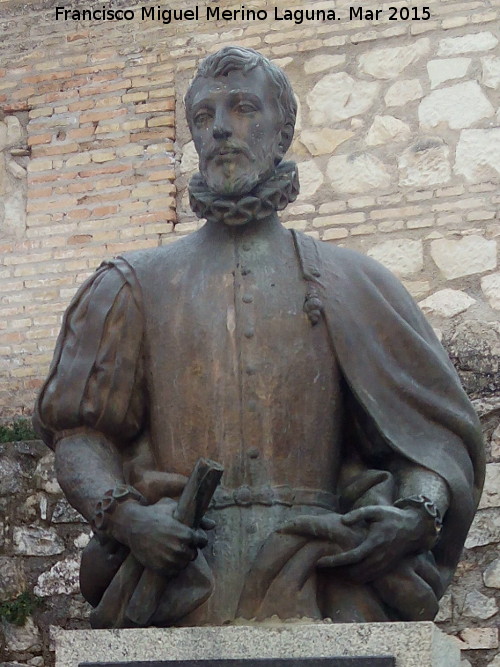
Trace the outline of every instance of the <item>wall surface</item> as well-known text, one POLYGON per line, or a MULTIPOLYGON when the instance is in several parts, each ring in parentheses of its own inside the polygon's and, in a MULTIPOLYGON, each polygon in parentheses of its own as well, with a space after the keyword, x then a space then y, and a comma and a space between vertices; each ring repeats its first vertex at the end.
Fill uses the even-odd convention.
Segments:
MULTIPOLYGON (((114 0, 106 8, 135 10, 131 21, 56 19, 56 5, 74 11, 102 9, 102 0, 64 5, 53 0, 0 0, 0 369, 0 422, 31 412, 35 395, 47 371, 62 315, 78 285, 105 259, 127 250, 170 243, 200 225, 187 207, 186 184, 197 165, 183 115, 182 97, 201 57, 228 43, 257 48, 287 71, 300 103, 299 121, 290 157, 298 161, 303 194, 281 216, 286 225, 319 238, 361 250, 381 261, 401 278, 438 330, 482 418, 488 447, 487 488, 456 579, 442 606, 443 628, 459 636, 471 665, 500 665, 497 628, 500 599, 500 495, 500 300, 499 237, 500 110, 499 0, 370 3, 364 9, 381 10, 377 19, 359 19, 359 4, 342 0, 310 3, 250 1, 243 7, 268 12, 265 20, 207 19, 206 11, 243 9, 224 1, 198 4, 199 20, 141 19, 141 6, 148 12, 158 4, 132 5, 114 0), (304 11, 334 11, 335 20, 312 20, 304 11)), ((74 627, 84 623, 88 610, 75 592, 76 558, 88 531, 64 502, 52 477, 50 456, 38 444, 4 445, 0 453, 0 499, 4 517, 0 596, 5 601, 35 586, 44 603, 21 631, 4 622, 3 659, 38 665, 49 664, 48 626, 52 624, 74 627)), ((161 9, 187 9, 186 3, 174 1, 161 9)))

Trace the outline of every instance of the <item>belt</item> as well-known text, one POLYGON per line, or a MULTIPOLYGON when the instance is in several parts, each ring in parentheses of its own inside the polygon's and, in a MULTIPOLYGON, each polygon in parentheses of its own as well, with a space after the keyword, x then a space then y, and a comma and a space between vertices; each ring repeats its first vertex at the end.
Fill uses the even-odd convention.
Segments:
POLYGON ((267 506, 278 505, 290 506, 299 505, 309 505, 334 510, 338 508, 338 496, 329 492, 316 489, 301 488, 295 489, 285 485, 273 486, 251 487, 246 484, 235 489, 218 488, 215 493, 210 506, 213 510, 233 506, 263 505, 267 506))

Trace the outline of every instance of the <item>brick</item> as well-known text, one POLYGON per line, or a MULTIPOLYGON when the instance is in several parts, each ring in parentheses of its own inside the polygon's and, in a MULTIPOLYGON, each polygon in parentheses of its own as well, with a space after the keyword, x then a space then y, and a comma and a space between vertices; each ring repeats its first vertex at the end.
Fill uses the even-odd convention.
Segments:
POLYGON ((103 206, 94 208, 91 214, 95 217, 103 217, 115 214, 119 208, 115 205, 107 205, 109 206, 103 206))
POLYGON ((477 210, 466 214, 466 219, 469 221, 476 221, 489 220, 494 219, 496 215, 496 211, 482 210, 477 210))
POLYGON ((175 180, 175 170, 171 169, 166 170, 156 171, 149 175, 148 180, 150 181, 171 180, 175 180))
POLYGON ((319 212, 322 216, 324 214, 337 213, 346 210, 347 206, 346 202, 340 201, 333 201, 320 205, 319 212))
POLYGON ((449 17, 443 19, 441 23, 441 28, 444 30, 460 27, 466 25, 468 22, 468 16, 453 16, 449 17))
POLYGON ((33 199, 39 198, 50 197, 52 193, 52 188, 50 187, 46 187, 44 188, 30 188, 30 198, 33 199))
POLYGON ((170 115, 166 116, 159 116, 151 118, 147 121, 148 128, 150 127, 174 126, 175 120, 174 115, 170 115))
POLYGON ((377 229, 380 231, 385 233, 399 230, 404 228, 404 222, 400 220, 394 220, 390 221, 385 221, 378 224, 377 229))
POLYGON ((80 139, 89 138, 94 135, 94 127, 82 127, 84 128, 70 129, 66 131, 66 135, 67 139, 80 139))
POLYGON ((122 102, 126 103, 131 102, 142 102, 147 100, 149 95, 147 91, 140 91, 136 92, 126 93, 120 97, 122 102))
POLYGON ((71 143, 69 144, 65 144, 45 146, 34 146, 32 153, 35 157, 40 157, 54 155, 64 155, 77 152, 79 149, 79 145, 75 143, 71 143))
POLYGON ((145 128, 146 124, 146 120, 144 119, 135 119, 133 120, 127 120, 122 123, 121 126, 124 130, 129 130, 140 129, 145 128))
MULTIPOLYGON (((120 124, 114 122, 110 122, 106 121, 106 123, 100 123, 95 129, 95 134, 98 135, 106 134, 115 133, 119 132, 120 128, 120 124)), ((127 137, 127 143, 128 141, 128 135, 127 137)))
POLYGON ((27 142, 29 146, 33 146, 46 143, 50 143, 53 135, 50 133, 35 135, 28 137, 27 142))
POLYGON ((387 209, 375 210, 370 213, 370 217, 374 220, 383 220, 396 218, 404 218, 419 215, 423 212, 424 208, 417 206, 413 206, 411 207, 406 207, 391 209, 387 209))
POLYGON ((312 223, 314 227, 321 227, 338 225, 353 224, 357 224, 361 223, 365 221, 366 217, 364 213, 347 213, 345 214, 322 217, 318 217, 313 219, 312 223))
POLYGON ((69 220, 81 220, 88 219, 91 214, 91 210, 84 208, 79 208, 67 212, 65 217, 69 220))
POLYGON ((155 213, 149 213, 138 215, 132 216, 130 220, 131 224, 135 226, 139 225, 152 223, 159 222, 164 222, 170 219, 162 212, 157 212, 155 213))
POLYGON ((75 235, 69 237, 68 242, 67 240, 68 245, 79 245, 83 243, 89 243, 93 240, 93 236, 90 234, 73 234, 75 235))
POLYGON ((353 209, 371 207, 375 205, 375 197, 363 196, 361 197, 357 197, 347 200, 347 204, 349 208, 355 208, 353 209))
POLYGON ((93 178, 102 174, 107 174, 120 173, 130 171, 131 167, 129 165, 119 164, 114 165, 104 166, 93 166, 89 169, 80 171, 78 175, 82 178, 93 178))
POLYGON ((162 142, 167 138, 171 139, 175 139, 175 128, 171 127, 165 127, 160 131, 154 132, 150 130, 143 132, 132 133, 132 137, 134 141, 144 141, 149 143, 162 142))
POLYGON ((102 120, 110 119, 111 120, 119 116, 125 115, 128 111, 125 109, 113 109, 111 110, 91 111, 80 116, 80 123, 94 122, 102 120))
POLYGON ((365 225, 360 225, 352 228, 351 231, 351 236, 360 235, 370 235, 376 232, 376 228, 375 225, 371 224, 363 224, 365 225))
POLYGON ((345 228, 337 228, 333 229, 325 230, 322 237, 324 241, 334 240, 344 238, 348 236, 348 230, 345 228))
MULTIPOLYGON (((148 211, 156 211, 158 210, 167 211, 168 208, 175 205, 175 201, 173 197, 160 197, 149 201, 147 208, 148 208, 148 211)), ((171 215, 171 212, 167 212, 166 215, 171 215)), ((175 192, 175 188, 173 188, 172 192, 175 192)), ((170 218, 175 220, 175 217, 170 218)))
POLYGON ((117 154, 113 151, 96 151, 91 153, 91 162, 101 163, 114 160, 117 154))
POLYGON ((407 221, 406 226, 409 229, 414 229, 432 227, 434 224, 434 218, 419 218, 407 221))
POLYGON ((72 112, 75 111, 85 111, 91 109, 95 107, 95 102, 92 98, 91 100, 83 100, 69 104, 68 107, 68 111, 72 112))
POLYGON ((148 207, 147 206, 147 202, 141 201, 128 201, 120 204, 119 208, 120 212, 132 214, 135 213, 143 212, 147 211, 148 207))
POLYGON ((65 196, 67 197, 62 197, 52 200, 45 200, 39 199, 35 201, 28 201, 27 207, 27 211, 40 212, 64 211, 71 207, 74 207, 77 203, 76 197, 65 196))
POLYGON ((89 153, 77 153, 76 155, 69 157, 66 161, 66 167, 70 167, 83 165, 87 164, 91 162, 91 157, 89 153))
POLYGON ((49 117, 52 115, 53 111, 53 107, 43 107, 41 108, 33 109, 29 111, 29 118, 33 120, 42 117, 49 117))
POLYGON ((175 88, 156 88, 158 89, 153 89, 149 91, 149 99, 157 99, 169 97, 175 97, 175 88))
POLYGON ((28 172, 33 172, 46 171, 52 169, 53 164, 52 160, 39 158, 40 159, 33 159, 29 161, 28 168, 28 172))
POLYGON ((162 100, 157 102, 138 104, 136 107, 136 113, 150 113, 158 111, 173 111, 175 108, 175 99, 169 99, 167 100, 162 100))
POLYGON ((102 179, 97 180, 94 184, 94 189, 97 191, 114 188, 119 186, 122 184, 122 180, 119 176, 114 178, 102 179))
POLYGON ((117 155, 124 157, 131 157, 133 156, 142 155, 144 151, 144 147, 140 145, 131 144, 118 149, 117 150, 117 155))

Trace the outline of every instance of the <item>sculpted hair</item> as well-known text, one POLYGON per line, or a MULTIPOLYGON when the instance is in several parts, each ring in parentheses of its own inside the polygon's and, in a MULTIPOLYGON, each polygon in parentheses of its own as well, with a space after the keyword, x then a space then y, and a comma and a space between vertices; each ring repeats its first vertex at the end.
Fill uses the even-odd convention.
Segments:
POLYGON ((285 145, 284 150, 285 153, 292 141, 297 111, 297 105, 291 85, 285 73, 261 54, 252 49, 232 46, 222 48, 217 52, 206 57, 200 64, 198 70, 187 91, 185 98, 186 115, 190 128, 192 120, 190 110, 194 84, 200 78, 216 77, 225 76, 231 71, 240 70, 246 73, 259 66, 265 70, 277 93, 277 103, 283 125, 285 145))

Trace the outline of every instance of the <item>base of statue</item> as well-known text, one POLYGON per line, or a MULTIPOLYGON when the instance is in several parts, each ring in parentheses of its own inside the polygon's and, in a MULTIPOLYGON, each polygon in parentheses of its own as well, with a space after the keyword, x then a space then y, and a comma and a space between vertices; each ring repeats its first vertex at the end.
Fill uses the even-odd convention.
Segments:
POLYGON ((240 625, 217 627, 151 628, 144 629, 56 631, 56 667, 124 666, 159 667, 214 667, 219 664, 228 667, 349 667, 460 667, 460 651, 455 641, 441 632, 432 622, 415 623, 376 623, 354 624, 300 623, 240 625))

